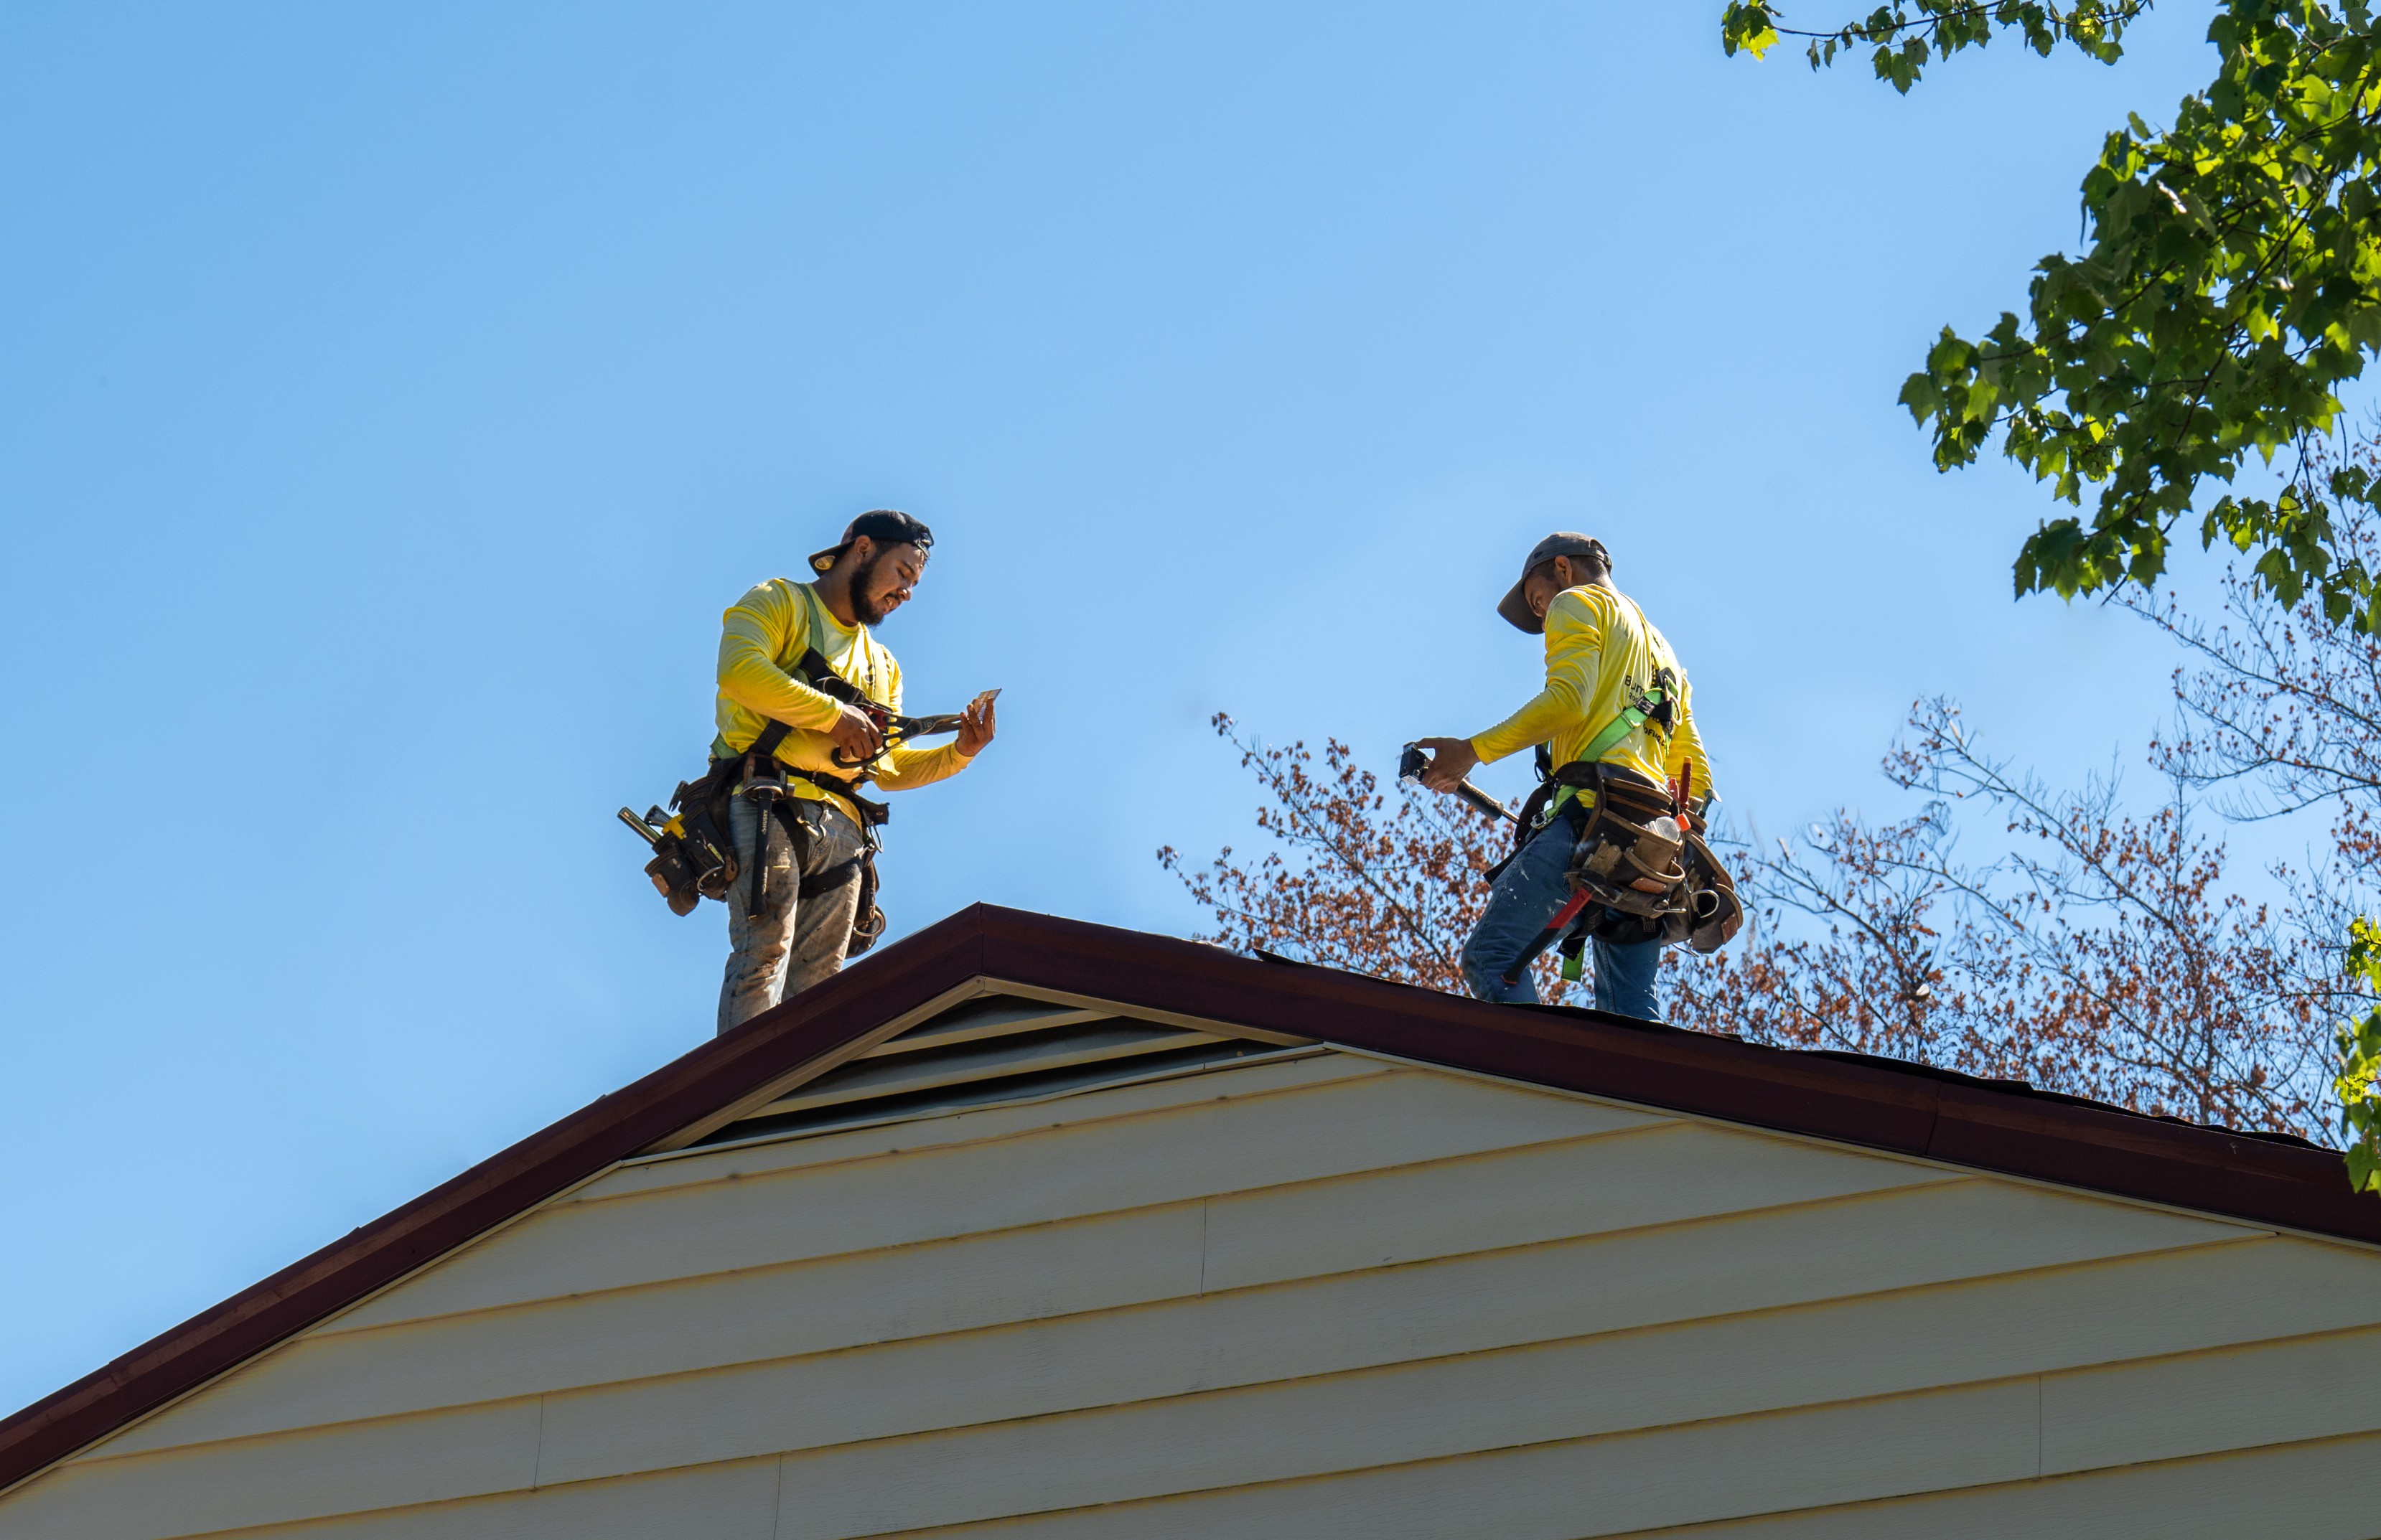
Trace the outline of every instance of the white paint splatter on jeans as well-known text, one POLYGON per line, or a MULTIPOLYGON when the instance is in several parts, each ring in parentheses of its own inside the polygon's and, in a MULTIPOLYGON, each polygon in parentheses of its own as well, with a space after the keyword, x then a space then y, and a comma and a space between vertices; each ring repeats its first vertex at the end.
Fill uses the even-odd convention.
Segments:
MULTIPOLYGON (((730 832, 745 871, 728 898, 730 948, 718 1008, 718 1031, 723 1032, 832 975, 840 967, 854 919, 860 886, 856 868, 848 881, 798 902, 792 844, 780 822, 770 820, 766 889, 759 918, 747 919, 757 808, 740 794, 730 801, 730 832)), ((851 860, 864 849, 861 830, 847 814, 823 802, 804 799, 792 804, 809 835, 801 876, 812 876, 851 860)))

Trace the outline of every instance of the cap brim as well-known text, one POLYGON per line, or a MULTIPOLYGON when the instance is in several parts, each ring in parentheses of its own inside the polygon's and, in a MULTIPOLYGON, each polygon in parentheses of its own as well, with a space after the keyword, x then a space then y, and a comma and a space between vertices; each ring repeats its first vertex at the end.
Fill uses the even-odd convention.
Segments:
POLYGON ((808 559, 808 564, 814 573, 824 574, 832 568, 836 561, 849 547, 849 542, 812 554, 808 559))
POLYGON ((1527 576, 1514 586, 1497 605, 1497 613, 1517 628, 1529 635, 1543 635, 1544 621, 1532 611, 1525 595, 1527 576))

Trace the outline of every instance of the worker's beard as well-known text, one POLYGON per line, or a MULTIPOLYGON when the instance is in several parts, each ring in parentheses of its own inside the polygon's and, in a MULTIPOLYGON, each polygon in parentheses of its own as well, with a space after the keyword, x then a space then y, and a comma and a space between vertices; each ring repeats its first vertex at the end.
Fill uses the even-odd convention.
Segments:
POLYGON ((854 575, 848 590, 855 618, 863 625, 873 626, 881 623, 887 613, 876 593, 875 578, 879 568, 892 555, 889 549, 879 549, 872 553, 868 560, 854 575))

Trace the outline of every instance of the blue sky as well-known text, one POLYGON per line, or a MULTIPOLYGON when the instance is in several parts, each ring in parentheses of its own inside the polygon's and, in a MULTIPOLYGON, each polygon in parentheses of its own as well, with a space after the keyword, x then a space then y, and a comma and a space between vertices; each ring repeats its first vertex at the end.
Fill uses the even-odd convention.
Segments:
POLYGON ((1900 99, 1864 73, 1720 56, 1716 3, 1565 4, 16 6, 0 15, 0 684, 15 877, 0 896, 0 1117, 17 1136, 0 1209, 1 1404, 27 1401, 709 1035, 724 912, 669 916, 611 810, 657 799, 702 761, 719 611, 875 504, 916 511, 941 538, 921 597, 884 629, 923 709, 1002 685, 1002 738, 963 779, 900 801, 883 868, 897 934, 981 899, 1175 933, 1200 920, 1152 852, 1247 843, 1253 795, 1204 723, 1219 709, 1271 739, 1338 735, 1386 769, 1403 738, 1479 730, 1534 688, 1536 653, 1491 612, 1528 544, 1555 527, 1596 532, 1686 661, 1729 806, 1776 829, 1843 803, 1888 805, 1874 767, 1912 696, 1948 691, 1994 741, 2060 778, 2138 758, 2174 661, 2140 624, 2094 606, 2009 599, 2009 560, 2047 501, 2004 467, 1938 478, 1894 394, 1936 328, 2020 305, 2032 261, 2077 239, 2076 182, 2126 109, 2158 116, 2209 72, 2204 5, 2160 8, 2118 70, 1994 47, 1900 99))

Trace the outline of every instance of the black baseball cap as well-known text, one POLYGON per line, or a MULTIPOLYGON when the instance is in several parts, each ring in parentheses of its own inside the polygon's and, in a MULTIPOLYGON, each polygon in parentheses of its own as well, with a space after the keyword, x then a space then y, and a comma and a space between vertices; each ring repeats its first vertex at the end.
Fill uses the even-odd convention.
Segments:
POLYGON ((926 525, 906 513, 887 508, 865 512, 848 526, 837 544, 810 556, 809 564, 815 573, 825 574, 858 537, 866 536, 880 544, 915 543, 922 552, 931 549, 934 537, 926 525))
POLYGON ((1529 635, 1543 635, 1544 621, 1531 611, 1524 594, 1527 578, 1532 571, 1558 556, 1593 557, 1609 569, 1612 564, 1608 553, 1598 540, 1573 532, 1558 532, 1544 538, 1531 550, 1522 565, 1520 577, 1497 606, 1497 612, 1513 625, 1529 635))

